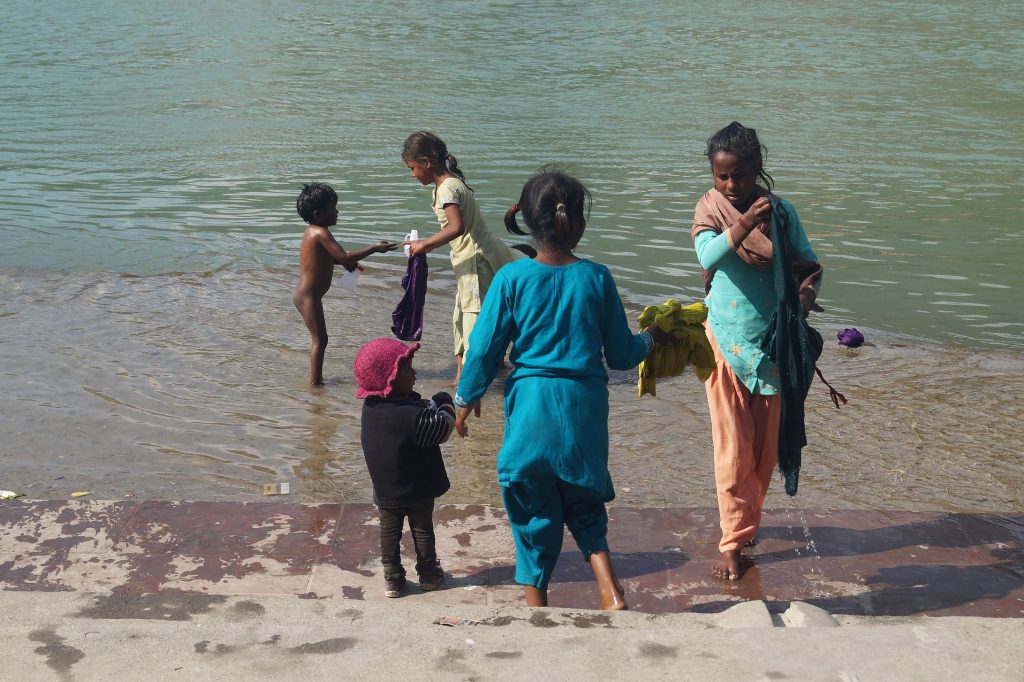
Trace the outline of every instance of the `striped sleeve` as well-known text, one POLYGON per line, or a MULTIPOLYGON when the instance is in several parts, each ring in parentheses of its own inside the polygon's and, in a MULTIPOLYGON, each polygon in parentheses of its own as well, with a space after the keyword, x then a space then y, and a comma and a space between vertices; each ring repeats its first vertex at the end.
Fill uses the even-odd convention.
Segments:
POLYGON ((416 423, 416 437, 417 445, 424 447, 434 446, 446 442, 453 431, 455 419, 455 408, 450 404, 437 405, 434 401, 430 401, 425 408, 421 411, 416 423))

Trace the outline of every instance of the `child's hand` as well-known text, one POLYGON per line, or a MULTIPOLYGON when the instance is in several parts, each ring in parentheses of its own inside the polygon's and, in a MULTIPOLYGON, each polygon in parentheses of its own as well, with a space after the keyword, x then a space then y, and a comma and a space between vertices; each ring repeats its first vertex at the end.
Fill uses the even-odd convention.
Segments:
POLYGON ((473 407, 468 407, 464 408, 459 408, 457 411, 454 427, 460 437, 465 438, 469 432, 466 420, 472 408, 473 407))
POLYGON ((430 249, 424 244, 424 240, 415 240, 413 241, 405 241, 401 243, 401 246, 409 248, 409 257, 414 257, 422 253, 424 254, 429 253, 430 249))
POLYGON ((433 395, 431 399, 438 406, 446 404, 454 404, 451 396, 448 392, 441 391, 433 395))
POLYGON ((771 209, 771 205, 770 200, 766 197, 761 197, 754 201, 750 207, 741 217, 740 221, 747 231, 751 231, 759 225, 770 221, 771 209))
POLYGON ((674 341, 674 337, 661 329, 655 323, 641 330, 648 333, 650 333, 656 343, 670 343, 674 341))

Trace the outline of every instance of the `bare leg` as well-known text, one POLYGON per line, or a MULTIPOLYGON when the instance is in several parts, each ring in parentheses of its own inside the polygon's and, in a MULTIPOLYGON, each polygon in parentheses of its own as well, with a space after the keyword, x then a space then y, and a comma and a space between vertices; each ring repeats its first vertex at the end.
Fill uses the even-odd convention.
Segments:
POLYGON ((321 299, 312 295, 297 292, 293 297, 293 302, 300 313, 311 335, 310 364, 310 385, 323 385, 322 369, 328 338, 321 299))
POLYGON ((463 358, 460 354, 456 356, 457 362, 457 373, 454 381, 449 385, 453 388, 457 387, 460 379, 463 365, 463 358))
POLYGON ((548 596, 546 588, 544 590, 530 586, 524 586, 524 592, 526 600, 528 606, 533 607, 544 607, 548 606, 548 596))
POLYGON ((628 607, 625 600, 622 587, 615 577, 614 570, 608 550, 603 550, 591 554, 589 561, 594 572, 600 598, 600 609, 605 610, 627 610, 628 607))

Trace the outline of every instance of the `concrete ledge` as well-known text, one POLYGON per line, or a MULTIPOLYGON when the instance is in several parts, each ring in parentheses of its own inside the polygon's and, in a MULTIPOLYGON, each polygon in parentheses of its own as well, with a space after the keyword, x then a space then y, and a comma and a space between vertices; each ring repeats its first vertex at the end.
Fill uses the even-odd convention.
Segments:
POLYGON ((118 595, 77 592, 0 592, 0 650, 4 651, 3 679, 289 680, 388 679, 447 680, 595 679, 694 680, 722 679, 1019 680, 1024 650, 1024 619, 908 618, 892 624, 883 619, 859 619, 864 625, 838 628, 715 628, 716 615, 682 614, 603 613, 589 610, 475 605, 448 606, 403 600, 361 602, 341 598, 316 600, 268 596, 231 596, 194 594, 118 595), (445 616, 463 625, 448 628, 435 623, 445 616))
POLYGON ((774 627, 774 621, 763 600, 742 602, 729 608, 718 616, 716 623, 720 628, 753 628, 774 627))

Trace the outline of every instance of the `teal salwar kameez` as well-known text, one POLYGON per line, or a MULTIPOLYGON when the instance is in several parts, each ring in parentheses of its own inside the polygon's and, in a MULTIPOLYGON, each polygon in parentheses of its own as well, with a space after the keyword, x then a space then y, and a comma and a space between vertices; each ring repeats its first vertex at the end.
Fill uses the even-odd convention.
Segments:
POLYGON ((516 582, 546 590, 561 548, 563 525, 568 526, 585 557, 606 549, 607 515, 603 504, 615 497, 608 469, 608 415, 607 366, 619 370, 632 369, 646 356, 652 343, 651 335, 632 333, 612 277, 606 266, 582 260, 565 266, 553 266, 522 258, 503 267, 496 275, 472 333, 456 395, 456 405, 465 406, 479 400, 496 376, 508 348, 513 369, 505 382, 505 436, 497 458, 498 477, 516 545, 516 582))

